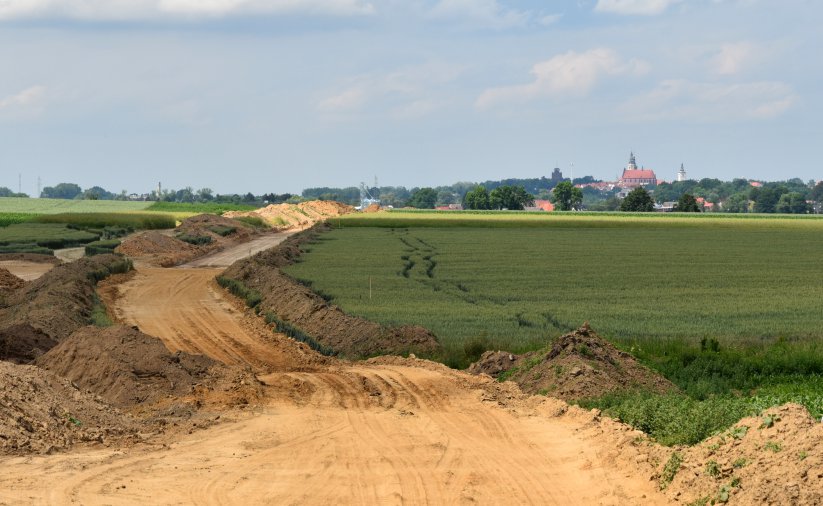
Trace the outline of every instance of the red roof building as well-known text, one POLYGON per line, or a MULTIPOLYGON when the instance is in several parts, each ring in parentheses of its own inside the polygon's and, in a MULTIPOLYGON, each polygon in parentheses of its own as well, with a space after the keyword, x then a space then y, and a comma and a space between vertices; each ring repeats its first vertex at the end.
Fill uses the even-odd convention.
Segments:
POLYGON ((653 170, 637 167, 635 156, 632 151, 630 155, 630 159, 628 164, 618 182, 618 186, 622 188, 632 188, 640 186, 656 186, 658 183, 656 176, 653 170))
POLYGON ((535 199, 533 209, 540 210, 550 212, 554 211, 555 207, 553 203, 548 200, 541 200, 535 199))

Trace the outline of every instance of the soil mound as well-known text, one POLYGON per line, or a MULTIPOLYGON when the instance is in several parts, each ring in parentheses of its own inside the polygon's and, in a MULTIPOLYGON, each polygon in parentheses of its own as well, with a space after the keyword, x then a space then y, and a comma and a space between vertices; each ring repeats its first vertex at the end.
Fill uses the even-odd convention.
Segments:
POLYGON ((57 345, 58 341, 54 339, 42 331, 24 323, 0 329, 0 360, 12 362, 18 364, 26 364, 30 363, 47 351, 57 345))
MULTIPOLYGON (((92 310, 95 304, 95 285, 97 280, 104 278, 113 272, 130 269, 130 263, 117 255, 98 255, 93 257, 87 257, 71 263, 58 265, 39 278, 26 284, 7 298, 7 305, 0 310, 0 332, 7 336, 14 337, 21 331, 24 336, 36 333, 43 334, 54 341, 61 341, 79 328, 88 324, 92 310)), ((27 342, 44 342, 39 339, 25 338, 29 340, 19 345, 25 348, 27 342)), ((38 346, 40 352, 48 351, 38 346)))
POLYGON ((787 404, 764 411, 764 416, 743 419, 732 428, 697 445, 680 451, 682 462, 670 485, 666 489, 666 494, 685 503, 702 500, 736 504, 823 505, 823 449, 820 444, 823 439, 823 424, 814 421, 805 408, 796 404, 787 404))
POLYGON ((264 315, 271 314, 300 333, 309 344, 349 357, 362 357, 380 354, 403 354, 407 353, 430 354, 439 347, 436 338, 430 331, 418 326, 386 327, 374 322, 347 314, 292 278, 282 273, 279 268, 293 261, 300 253, 300 244, 314 239, 327 225, 318 224, 315 228, 291 237, 278 246, 237 262, 225 271, 224 277, 238 281, 246 288, 258 292, 261 296, 261 301, 257 307, 264 315))
POLYGON ((88 441, 104 442, 110 438, 136 432, 136 426, 132 420, 92 395, 82 392, 69 381, 34 366, 17 365, 0 361, 0 454, 50 453, 70 447, 74 443, 88 441))
POLYGON ((62 263, 61 260, 52 255, 29 253, 0 253, 0 261, 20 261, 40 263, 48 263, 56 265, 62 263))
POLYGON ((11 273, 10 271, 4 268, 0 267, 0 294, 7 294, 20 288, 25 285, 25 281, 11 273))
POLYGON ((485 373, 497 378, 501 377, 515 382, 527 393, 543 393, 566 400, 575 400, 597 397, 617 391, 640 389, 662 392, 677 390, 675 386, 663 377, 640 364, 630 354, 620 351, 589 328, 587 323, 578 329, 560 337, 544 350, 520 355, 490 351, 483 354, 479 361, 470 366, 469 371, 475 374, 485 373))
POLYGON ((275 204, 250 212, 231 211, 223 214, 224 217, 231 218, 241 216, 248 216, 259 217, 273 227, 282 229, 299 228, 305 228, 331 217, 334 217, 353 212, 354 208, 348 205, 333 201, 310 201, 297 204, 275 204))
POLYGON ((154 265, 165 267, 170 267, 194 258, 200 254, 200 249, 196 246, 157 231, 149 231, 128 236, 115 251, 131 258, 139 259, 154 265))
POLYGON ((369 213, 377 212, 381 210, 381 208, 379 204, 372 204, 363 209, 362 212, 369 213))
POLYGON ((78 385, 99 395, 109 402, 120 407, 130 407, 140 404, 152 404, 170 395, 177 397, 191 394, 195 385, 207 380, 210 368, 215 365, 214 361, 204 356, 169 352, 160 340, 130 327, 118 325, 106 328, 90 327, 81 328, 37 360, 36 365, 73 381, 78 385))
POLYGON ((36 361, 36 365, 70 380, 118 407, 152 412, 175 404, 179 415, 189 416, 194 409, 205 403, 232 406, 250 404, 262 395, 259 384, 250 371, 243 368, 224 366, 207 357, 183 352, 170 352, 159 339, 141 332, 135 328, 121 325, 104 328, 90 326, 80 329, 36 361))

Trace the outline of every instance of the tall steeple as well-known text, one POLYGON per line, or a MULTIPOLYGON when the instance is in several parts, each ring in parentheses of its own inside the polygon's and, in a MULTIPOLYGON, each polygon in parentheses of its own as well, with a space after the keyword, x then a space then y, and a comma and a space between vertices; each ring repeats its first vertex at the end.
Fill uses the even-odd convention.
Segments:
POLYGON ((634 156, 633 150, 630 154, 630 157, 629 162, 627 166, 627 170, 636 170, 637 168, 635 154, 634 156))
POLYGON ((686 181, 687 175, 686 176, 686 171, 683 164, 681 162, 681 166, 679 171, 678 172, 677 177, 677 181, 679 182, 686 181))

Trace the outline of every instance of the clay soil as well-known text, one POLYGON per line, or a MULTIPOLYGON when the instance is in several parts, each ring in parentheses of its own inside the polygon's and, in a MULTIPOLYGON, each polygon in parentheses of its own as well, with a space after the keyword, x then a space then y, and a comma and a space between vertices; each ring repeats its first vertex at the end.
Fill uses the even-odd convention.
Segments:
MULTIPOLYGON (((798 407, 775 408, 780 419, 767 428, 755 428, 758 419, 741 421, 752 426, 744 437, 682 449, 661 448, 630 427, 550 397, 525 394, 514 382, 499 383, 487 375, 473 375, 418 358, 384 357, 354 363, 319 355, 301 343, 274 332, 257 315, 213 283, 217 268, 139 268, 135 274, 114 277, 97 288, 117 319, 124 324, 104 329, 82 326, 54 338, 58 343, 36 360, 37 367, 0 362, 0 437, 5 455, 0 458, 0 505, 11 504, 524 504, 684 504, 716 492, 725 479, 740 478, 728 501, 733 504, 819 504, 821 480, 820 428, 798 407), (674 450, 682 453, 684 465, 664 492, 659 486, 662 469, 674 450), (708 458, 716 458, 721 478, 704 473, 708 458), (733 467, 740 455, 750 460, 752 466, 733 467), (765 449, 769 441, 781 445, 779 452, 765 449)), ((20 310, 21 322, 35 323, 38 312, 20 310)), ((35 294, 27 284, 14 294, 35 294)), ((608 361, 612 350, 594 351, 608 361)), ((259 263, 261 277, 272 264, 259 263)))

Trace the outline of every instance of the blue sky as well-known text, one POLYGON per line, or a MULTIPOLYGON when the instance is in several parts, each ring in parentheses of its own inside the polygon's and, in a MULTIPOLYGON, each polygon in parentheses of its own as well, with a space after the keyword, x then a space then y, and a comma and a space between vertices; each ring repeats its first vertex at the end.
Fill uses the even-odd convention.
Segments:
POLYGON ((640 165, 655 169, 661 179, 673 179, 682 162, 693 178, 823 179, 823 165, 818 147, 823 136, 823 69, 821 63, 823 3, 808 0, 39 0, 3 0, 0 7, 0 185, 16 189, 20 172, 24 191, 34 195, 38 175, 45 186, 65 181, 112 190, 149 191, 160 180, 166 188, 209 187, 219 192, 295 192, 309 186, 349 186, 378 177, 380 185, 431 186, 455 182, 548 175, 556 165, 568 174, 615 178, 634 149, 640 165))

